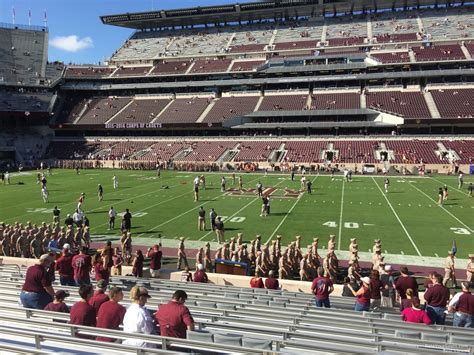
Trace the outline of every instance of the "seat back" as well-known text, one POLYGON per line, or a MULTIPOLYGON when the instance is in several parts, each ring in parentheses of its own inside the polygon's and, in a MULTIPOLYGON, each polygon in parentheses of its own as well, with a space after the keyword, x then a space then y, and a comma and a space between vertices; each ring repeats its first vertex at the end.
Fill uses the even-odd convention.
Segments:
POLYGON ((263 339, 249 338, 244 336, 242 339, 242 344, 244 347, 257 349, 268 350, 272 350, 272 341, 263 339))
POLYGON ((396 330, 395 335, 396 337, 405 338, 416 339, 420 339, 422 333, 415 331, 396 330))
POLYGON ((199 341, 209 343, 213 343, 214 341, 214 334, 206 331, 198 331, 200 330, 193 331, 187 330, 187 339, 190 340, 199 341))
POLYGON ((233 346, 242 346, 242 336, 233 334, 214 334, 214 339, 215 343, 228 345, 233 346))

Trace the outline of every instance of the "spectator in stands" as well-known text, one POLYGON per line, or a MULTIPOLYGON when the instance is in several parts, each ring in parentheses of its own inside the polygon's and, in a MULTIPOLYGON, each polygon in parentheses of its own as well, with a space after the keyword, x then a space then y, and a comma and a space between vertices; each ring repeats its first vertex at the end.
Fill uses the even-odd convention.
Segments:
POLYGON ((360 288, 358 283, 354 280, 351 281, 351 278, 345 276, 344 281, 342 295, 344 297, 355 297, 349 287, 349 285, 356 291, 360 288))
POLYGON ((390 308, 395 306, 395 283, 393 274, 393 270, 391 265, 385 265, 384 269, 384 273, 381 275, 380 279, 383 285, 381 303, 381 307, 386 307, 390 308))
POLYGON ((194 274, 193 280, 194 282, 207 283, 208 281, 208 277, 205 271, 204 272, 204 268, 203 264, 197 264, 196 268, 197 268, 196 272, 194 274))
POLYGON ((159 278, 160 276, 161 263, 162 255, 162 251, 159 250, 161 246, 157 245, 152 246, 154 247, 148 249, 147 256, 150 260, 150 276, 153 278, 159 278))
POLYGON ((106 265, 106 258, 102 257, 100 253, 96 253, 94 257, 94 263, 95 279, 96 281, 103 280, 107 283, 109 282, 110 274, 110 273, 106 265))
POLYGON ((190 270, 188 266, 185 266, 185 268, 181 275, 181 281, 188 282, 189 282, 193 281, 192 272, 191 274, 190 270))
POLYGON ((403 319, 405 322, 414 323, 423 323, 427 325, 431 323, 430 319, 428 315, 424 310, 420 308, 420 302, 418 298, 413 298, 412 306, 404 309, 402 313, 403 319))
POLYGON ((74 272, 74 280, 78 286, 85 284, 90 284, 90 271, 92 267, 91 258, 87 253, 87 248, 83 246, 80 250, 79 254, 74 256, 72 260, 72 265, 74 272))
POLYGON ((62 255, 56 261, 55 265, 55 269, 59 274, 60 284, 64 286, 64 285, 69 286, 75 286, 76 284, 74 280, 74 271, 72 266, 72 262, 73 256, 70 252, 70 245, 66 243, 63 246, 62 255))
POLYGON ((311 287, 312 291, 315 296, 315 307, 321 307, 330 308, 330 303, 329 296, 333 291, 334 289, 332 281, 328 278, 324 276, 324 267, 317 267, 317 277, 313 281, 311 287))
POLYGON ((434 286, 434 281, 433 283, 434 278, 437 274, 437 272, 435 271, 431 271, 428 275, 424 282, 424 286, 425 290, 426 290, 434 286))
POLYGON ((91 299, 90 298, 89 303, 95 310, 97 314, 102 304, 110 300, 108 296, 105 292, 107 288, 107 284, 106 280, 102 279, 96 283, 96 290, 93 295, 91 299))
MULTIPOLYGON (((130 291, 130 298, 133 303, 128 307, 123 320, 123 330, 125 333, 144 334, 151 334, 155 328, 152 317, 149 311, 145 306, 150 296, 146 288, 139 286, 134 286, 130 291)), ((151 345, 140 339, 134 338, 126 338, 122 343, 122 344, 140 347, 152 347, 151 345)))
POLYGON ((405 299, 406 297, 406 290, 410 288, 414 291, 414 296, 418 298, 418 285, 416 279, 408 274, 408 269, 406 266, 402 266, 400 269, 401 276, 396 280, 395 285, 397 292, 397 301, 400 301, 400 299, 405 299))
POLYGON ((474 295, 470 291, 470 283, 466 281, 461 282, 462 291, 455 294, 451 300, 448 305, 448 310, 450 313, 454 313, 453 326, 459 327, 472 328, 474 327, 474 295))
POLYGON ((251 288, 264 288, 264 284, 262 279, 260 276, 260 271, 257 270, 255 273, 255 276, 251 278, 250 283, 251 288))
POLYGON ((58 290, 60 291, 56 291, 54 297, 53 301, 48 304, 43 310, 50 311, 66 313, 69 313, 69 309, 67 305, 64 303, 64 299, 69 296, 69 293, 63 290, 58 290))
POLYGON ((194 331, 194 320, 188 309, 184 304, 187 299, 186 291, 178 290, 174 292, 174 293, 169 303, 161 305, 155 315, 155 322, 159 324, 161 336, 166 336, 180 338, 186 338, 186 330, 194 331))
MULTIPOLYGON (((92 285, 88 284, 84 284, 79 287, 79 294, 82 299, 71 307, 70 318, 70 324, 78 325, 95 327, 96 323, 96 312, 94 308, 89 304, 89 300, 93 297, 93 289, 92 285)), ((90 336, 86 336, 78 334, 77 337, 84 338, 91 338, 90 336)))
POLYGON ((370 308, 373 312, 373 310, 377 310, 380 308, 381 304, 381 292, 383 289, 383 285, 380 279, 379 271, 377 270, 372 270, 370 274, 370 296, 371 300, 370 303, 370 308))
POLYGON ((275 278, 273 270, 270 270, 268 276, 268 277, 265 281, 265 288, 267 289, 271 289, 278 290, 279 288, 279 281, 275 278))
POLYGON ((52 260, 52 258, 47 254, 43 254, 35 265, 30 266, 27 270, 25 278, 25 281, 20 294, 20 299, 22 304, 25 308, 44 309, 46 305, 52 301, 55 295, 54 290, 51 284, 51 281, 47 274, 47 269, 52 260))
POLYGON ((363 277, 361 278, 362 284, 361 288, 357 291, 354 290, 350 284, 348 286, 351 291, 356 298, 355 307, 355 311, 369 311, 370 305, 370 292, 369 288, 370 284, 370 278, 368 277, 363 277))
POLYGON ((425 292, 424 296, 426 303, 426 309, 429 316, 433 324, 437 324, 444 325, 446 316, 445 312, 450 296, 449 289, 443 285, 443 277, 440 275, 436 275, 434 278, 434 285, 425 292))
POLYGON ((134 277, 143 277, 143 272, 144 258, 143 254, 141 250, 137 250, 136 253, 135 257, 133 261, 132 273, 134 277))
MULTIPOLYGON (((119 287, 112 287, 109 292, 109 300, 101 305, 98 311, 97 316, 97 328, 109 329, 114 330, 119 330, 119 327, 123 322, 124 317, 126 312, 126 308, 118 303, 123 300, 123 290, 119 287)), ((112 338, 98 336, 95 340, 101 341, 112 342, 116 342, 116 340, 112 338)))
POLYGON ((400 312, 402 312, 405 308, 409 308, 412 306, 412 302, 414 297, 414 293, 413 289, 410 288, 406 290, 406 297, 405 299, 401 299, 400 304, 400 312))

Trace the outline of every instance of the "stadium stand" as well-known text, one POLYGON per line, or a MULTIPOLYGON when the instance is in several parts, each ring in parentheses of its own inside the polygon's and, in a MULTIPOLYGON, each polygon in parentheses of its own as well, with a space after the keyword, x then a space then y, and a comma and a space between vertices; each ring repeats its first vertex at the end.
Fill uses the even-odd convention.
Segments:
POLYGON ((448 39, 471 38, 474 36, 474 22, 470 13, 473 9, 468 7, 469 8, 463 9, 454 8, 447 10, 434 11, 432 10, 425 10, 421 12, 421 17, 426 32, 429 33, 431 38, 436 39, 448 39))
POLYGON ((240 162, 243 161, 256 161, 260 162, 263 161, 267 161, 273 151, 281 145, 281 141, 264 141, 262 142, 242 142, 239 147, 239 153, 235 156, 234 161, 240 162))
POLYGON ((310 163, 319 162, 322 156, 321 151, 327 146, 327 142, 321 141, 289 141, 285 143, 285 149, 287 152, 284 158, 286 162, 303 162, 310 163))
POLYGON ((119 67, 113 74, 114 77, 137 76, 143 76, 147 74, 151 69, 151 66, 146 66, 144 67, 119 67))
POLYGON ((370 90, 366 95, 367 99, 367 107, 373 108, 373 109, 409 118, 431 118, 431 115, 422 93, 418 91, 411 92, 391 91, 374 91, 370 90))
POLYGON ((208 123, 213 123, 222 122, 230 118, 241 116, 253 112, 260 98, 259 96, 232 96, 227 97, 223 97, 216 101, 212 107, 203 120, 203 122, 208 123))
POLYGON ((106 67, 86 66, 77 67, 71 66, 66 67, 66 77, 77 78, 97 78, 106 77, 113 73, 115 68, 106 67))
POLYGON ((163 60, 156 63, 150 75, 160 75, 181 74, 185 74, 192 62, 186 61, 171 61, 163 60))
POLYGON ((442 117, 449 118, 474 118, 474 89, 447 89, 431 90, 431 94, 442 117))
POLYGON ((226 72, 228 68, 232 61, 229 59, 211 59, 209 60, 196 60, 193 65, 191 69, 191 73, 205 73, 222 72, 226 72))
POLYGON ((263 99, 259 107, 258 111, 268 111, 291 110, 303 110, 307 109, 308 95, 270 95, 263 96, 263 99))
POLYGON ((410 58, 408 52, 395 52, 391 51, 393 52, 376 53, 372 52, 371 51, 370 56, 378 60, 383 63, 406 63, 410 62, 410 58))
POLYGON ((430 47, 411 47, 417 61, 429 61, 452 60, 462 60, 466 59, 464 54, 459 45, 434 45, 430 47))
POLYGON ((233 62, 231 67, 230 67, 229 71, 233 72, 242 71, 251 71, 256 69, 266 61, 263 59, 261 60, 255 60, 239 61, 235 61, 233 62))
POLYGON ((52 98, 52 94, 47 92, 44 93, 40 92, 39 93, 33 92, 20 92, 0 91, 0 112, 9 112, 13 111, 28 112, 48 112, 48 108, 50 104, 52 98))
POLYGON ((161 111, 170 103, 170 99, 135 99, 124 109, 117 114, 109 123, 127 123, 129 122, 148 123, 152 121, 157 118, 161 111))
POLYGON ((172 103, 157 117, 157 122, 166 123, 173 123, 196 122, 201 115, 209 104, 211 99, 210 98, 190 97, 188 98, 178 98, 172 101, 172 103))
POLYGON ((107 97, 109 98, 99 98, 93 99, 86 103, 84 112, 77 123, 78 124, 103 124, 109 120, 129 103, 132 100, 129 98, 107 97))
POLYGON ((235 143, 231 142, 220 141, 216 142, 207 142, 203 141, 201 142, 196 142, 192 143, 189 147, 190 151, 186 156, 178 159, 179 161, 198 162, 213 162, 217 160, 227 149, 230 149, 235 146, 235 143))
POLYGON ((319 92, 313 92, 311 105, 311 110, 326 110, 349 109, 355 109, 360 108, 360 94, 356 93, 342 92, 327 93, 319 92))

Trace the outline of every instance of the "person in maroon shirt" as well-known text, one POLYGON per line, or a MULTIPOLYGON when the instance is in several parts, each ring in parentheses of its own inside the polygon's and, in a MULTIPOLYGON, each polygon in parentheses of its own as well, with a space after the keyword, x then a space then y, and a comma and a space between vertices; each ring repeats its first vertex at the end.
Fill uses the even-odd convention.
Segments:
POLYGON ((371 301, 370 309, 373 311, 379 309, 381 305, 381 292, 384 288, 384 286, 381 280, 380 279, 380 275, 378 271, 379 270, 372 270, 369 277, 370 277, 370 295, 371 301))
POLYGON ((141 250, 137 250, 136 253, 136 255, 133 261, 132 274, 136 277, 143 277, 143 270, 144 258, 143 254, 141 250))
POLYGON ((407 289, 405 293, 407 298, 403 299, 401 299, 400 306, 400 311, 401 313, 404 309, 412 307, 414 295, 414 291, 410 288, 408 289, 407 289))
MULTIPOLYGON (((119 287, 112 287, 109 292, 109 298, 110 300, 102 304, 99 309, 97 315, 97 328, 101 328, 115 330, 119 330, 119 327, 123 322, 124 317, 126 312, 126 308, 118 303, 123 300, 123 290, 119 287)), ((113 342, 116 340, 112 338, 98 336, 95 340, 109 342, 113 342)))
POLYGON ((69 309, 67 305, 64 303, 64 299, 69 296, 69 293, 63 290, 58 290, 55 294, 53 302, 50 302, 43 310, 50 311, 66 313, 69 313, 69 309))
POLYGON ((433 280, 436 274, 438 273, 435 271, 431 271, 428 275, 424 282, 424 286, 425 290, 426 290, 433 286, 434 284, 433 280))
POLYGON ((450 293, 448 288, 443 285, 443 277, 440 275, 436 275, 433 280, 435 284, 425 292, 424 296, 426 303, 426 310, 433 324, 444 325, 446 315, 445 311, 450 297, 450 293))
POLYGON ((161 263, 162 255, 162 251, 159 250, 160 246, 158 245, 154 245, 153 247, 148 249, 147 256, 150 260, 150 274, 152 278, 159 278, 160 276, 161 263))
POLYGON ((85 284, 90 284, 90 271, 92 267, 91 258, 87 253, 87 248, 83 246, 80 249, 80 253, 74 256, 72 260, 72 265, 74 272, 74 280, 78 286, 85 284))
POLYGON ((275 271, 271 270, 269 272, 269 277, 266 279, 264 284, 266 289, 271 289, 278 290, 279 288, 279 282, 274 276, 274 272, 275 271))
POLYGON ((253 288, 264 288, 264 284, 262 279, 260 276, 260 272, 256 270, 255 275, 250 281, 250 287, 253 288))
POLYGON ((35 265, 30 266, 27 270, 25 278, 25 281, 20 294, 20 298, 22 305, 26 308, 40 309, 43 310, 45 306, 53 300, 54 296, 54 290, 51 284, 51 280, 47 273, 47 268, 53 260, 48 254, 43 254, 35 265))
POLYGON ((315 307, 321 307, 330 308, 330 303, 329 296, 334 290, 332 282, 329 278, 323 276, 324 274, 324 267, 317 267, 317 277, 313 281, 311 287, 312 292, 315 296, 315 307))
POLYGON ((202 264, 198 264, 197 266, 197 270, 194 274, 193 280, 194 282, 207 283, 208 281, 208 277, 204 270, 204 266, 202 264))
POLYGON ((407 267, 403 265, 400 269, 401 276, 397 279, 395 283, 395 287, 397 291, 397 301, 401 302, 400 301, 400 299, 406 299, 406 290, 410 288, 414 291, 414 297, 418 297, 418 285, 416 279, 408 274, 409 272, 407 267))
MULTIPOLYGON (((87 302, 92 298, 93 294, 93 289, 92 285, 84 285, 79 286, 79 293, 81 300, 73 305, 70 312, 70 324, 78 325, 95 327, 96 323, 96 310, 87 302)), ((94 337, 78 334, 75 336, 82 338, 87 338, 94 339, 94 337)))
POLYGON ((155 314, 155 321, 160 325, 160 335, 165 336, 181 338, 186 338, 186 330, 194 330, 194 321, 188 309, 184 304, 187 299, 186 291, 178 290, 173 293, 171 301, 167 304, 160 305, 159 309, 155 314))
POLYGON ((100 308, 101 305, 106 302, 109 301, 109 297, 105 292, 107 288, 107 283, 104 279, 100 280, 96 283, 96 290, 93 295, 91 299, 89 300, 89 304, 93 307, 96 313, 97 313, 100 308))
POLYGON ((111 241, 107 241, 105 246, 101 253, 101 257, 102 257, 104 261, 104 265, 107 270, 108 268, 109 274, 110 274, 112 266, 113 266, 113 261, 112 256, 113 258, 114 251, 112 247, 112 243, 111 241))
POLYGON ((362 287, 357 291, 355 291, 349 283, 348 287, 356 298, 355 307, 355 311, 369 311, 370 307, 370 289, 369 291, 370 283, 370 278, 368 277, 362 277, 361 279, 362 283, 362 287))
POLYGON ((107 283, 109 282, 110 274, 109 268, 107 266, 107 258, 102 256, 101 257, 101 253, 96 253, 94 257, 94 263, 95 279, 96 281, 103 280, 107 283))
POLYGON ((73 256, 70 252, 70 245, 66 243, 63 247, 62 255, 56 260, 55 269, 59 274, 60 284, 64 286, 76 286, 74 279, 74 271, 72 266, 72 262, 73 256))

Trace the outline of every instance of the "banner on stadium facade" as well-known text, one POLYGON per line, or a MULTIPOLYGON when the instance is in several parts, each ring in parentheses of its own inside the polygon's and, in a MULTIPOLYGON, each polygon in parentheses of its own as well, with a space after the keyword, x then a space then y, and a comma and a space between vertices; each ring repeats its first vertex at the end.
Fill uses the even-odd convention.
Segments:
POLYGON ((105 124, 105 128, 110 129, 125 129, 130 128, 134 129, 149 128, 162 128, 162 124, 160 123, 108 123, 110 124, 105 124))

